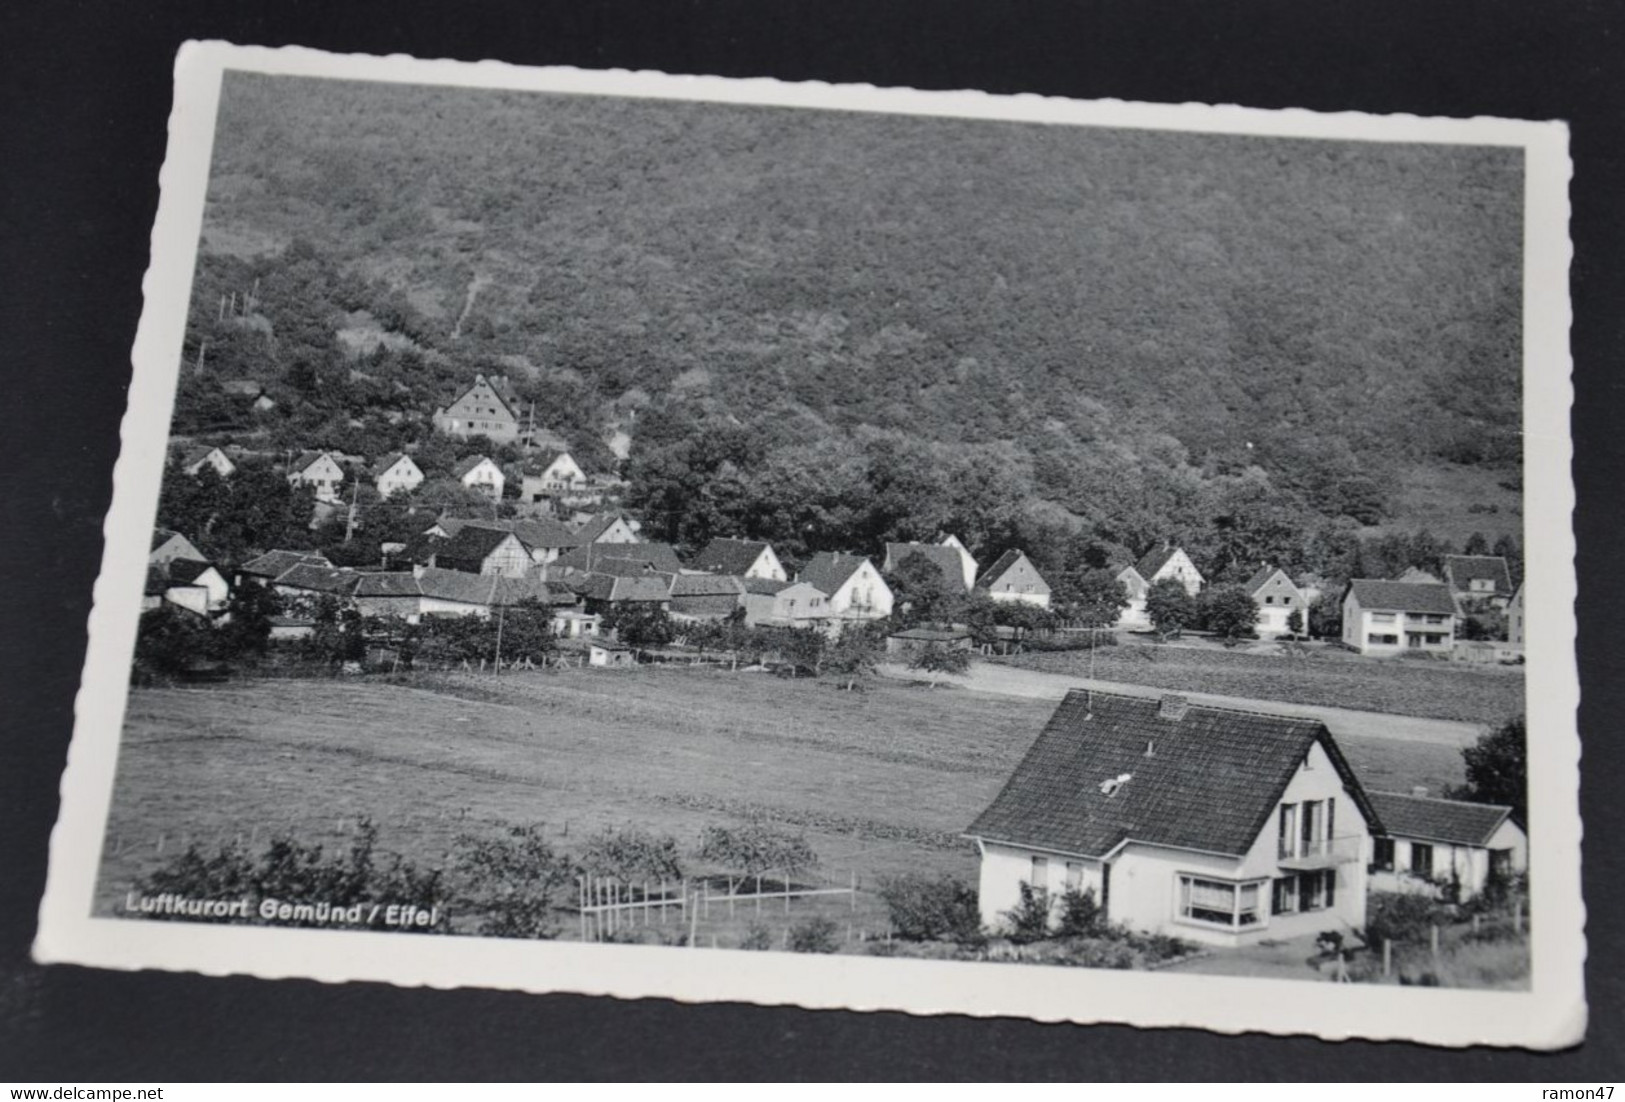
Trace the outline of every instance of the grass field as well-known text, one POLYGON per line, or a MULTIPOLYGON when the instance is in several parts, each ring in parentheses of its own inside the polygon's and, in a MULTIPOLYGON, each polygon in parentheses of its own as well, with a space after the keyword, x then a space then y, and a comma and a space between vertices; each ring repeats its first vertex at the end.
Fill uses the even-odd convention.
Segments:
POLYGON ((1398 659, 1374 659, 1331 648, 1319 648, 1302 657, 1178 645, 1127 644, 1096 649, 1092 662, 1088 651, 1030 653, 994 661, 1026 669, 1170 689, 1497 725, 1525 709, 1525 680, 1522 667, 1471 667, 1464 664, 1398 659))
MULTIPOLYGON (((109 825, 97 907, 110 914, 132 882, 194 841, 210 848, 224 839, 262 844, 273 832, 342 846, 365 815, 380 828, 380 846, 426 865, 441 864, 461 834, 493 832, 505 824, 544 823, 549 841, 567 851, 600 828, 632 824, 672 834, 689 850, 703 827, 763 815, 806 832, 830 881, 843 886, 854 873, 861 889, 856 913, 844 898, 797 905, 789 918, 769 904, 766 917, 778 927, 817 912, 872 931, 885 917, 872 889, 878 876, 922 869, 976 878, 975 847, 957 836, 995 794, 1052 711, 1053 704, 881 681, 866 693, 844 693, 827 683, 707 670, 647 668, 623 672, 583 670, 486 678, 464 675, 406 685, 357 680, 269 681, 196 689, 147 689, 132 692, 109 825)), ((1357 737, 1341 745, 1373 788, 1460 781, 1460 758, 1448 747, 1357 737)), ((755 911, 728 926, 717 908, 700 936, 735 936, 755 911)))

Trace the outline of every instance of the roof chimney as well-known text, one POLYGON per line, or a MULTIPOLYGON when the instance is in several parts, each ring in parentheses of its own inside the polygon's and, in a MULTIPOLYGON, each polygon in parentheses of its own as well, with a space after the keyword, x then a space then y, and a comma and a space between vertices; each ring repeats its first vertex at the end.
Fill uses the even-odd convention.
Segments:
POLYGON ((1145 752, 1145 757, 1150 758, 1155 757, 1154 740, 1148 740, 1145 752))
POLYGON ((1189 707, 1189 701, 1185 696, 1170 694, 1161 697, 1158 712, 1159 718, 1175 721, 1182 720, 1189 707))
POLYGON ((1429 797, 1429 788, 1425 785, 1416 785, 1412 787, 1411 793, 1413 797, 1424 798, 1429 797))

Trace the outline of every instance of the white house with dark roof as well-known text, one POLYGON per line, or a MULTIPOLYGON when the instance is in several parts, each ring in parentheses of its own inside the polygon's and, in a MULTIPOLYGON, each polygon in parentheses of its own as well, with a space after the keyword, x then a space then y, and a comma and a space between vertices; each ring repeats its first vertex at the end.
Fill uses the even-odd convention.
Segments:
POLYGON ((554 451, 540 455, 527 463, 522 473, 521 501, 536 502, 557 494, 578 492, 586 489, 588 484, 586 473, 567 451, 554 451))
POLYGON ((203 555, 191 541, 181 534, 167 529, 155 528, 151 540, 149 554, 149 565, 165 565, 176 559, 187 559, 200 562, 208 562, 207 557, 203 555))
POLYGON ((670 614, 674 620, 695 621, 713 621, 726 618, 742 607, 746 592, 743 579, 739 576, 689 573, 669 574, 670 614))
POLYGON ((401 452, 391 452, 380 457, 374 465, 374 484, 380 496, 386 498, 396 493, 410 493, 424 482, 426 476, 411 456, 401 452))
POLYGON ((984 592, 994 601, 1024 603, 1047 609, 1051 602, 1051 588, 1024 552, 1013 549, 1005 552, 976 580, 976 589, 984 592))
POLYGON ((745 577, 743 581, 745 589, 742 604, 746 611, 746 624, 752 627, 762 625, 807 628, 824 628, 830 623, 831 613, 828 595, 812 584, 804 581, 791 582, 760 578, 745 577))
POLYGON ((1410 794, 1375 792, 1368 793, 1383 827, 1374 840, 1371 873, 1371 889, 1430 893, 1453 893, 1459 902, 1481 893, 1494 877, 1507 878, 1528 870, 1528 837, 1513 817, 1511 807, 1430 797, 1423 791, 1410 794))
POLYGON ((345 476, 345 469, 333 453, 324 451, 304 451, 290 465, 287 477, 291 484, 311 487, 319 503, 333 504, 340 501, 339 488, 345 476))
POLYGON ((205 466, 212 467, 221 478, 229 477, 236 472, 236 464, 218 447, 201 446, 190 449, 181 456, 180 463, 181 469, 190 476, 197 476, 205 466))
POLYGON ((272 582, 294 566, 303 565, 332 568, 334 564, 319 552, 273 549, 243 563, 236 569, 239 584, 246 579, 251 579, 264 583, 272 582))
POLYGON ((1307 629, 1308 601, 1303 593, 1285 572, 1267 562, 1244 583, 1244 588, 1258 609, 1255 631, 1262 638, 1273 638, 1292 633, 1290 622, 1293 613, 1297 612, 1300 617, 1299 633, 1307 629))
POLYGON ((1147 553, 1135 565, 1135 570, 1148 587, 1166 579, 1176 579, 1186 590, 1190 596, 1195 597, 1205 584, 1205 580, 1189 556, 1181 547, 1166 546, 1147 553))
POLYGON ((1147 604, 1149 585, 1132 563, 1118 568, 1114 576, 1125 591, 1127 604, 1120 610, 1116 626, 1131 629, 1145 628, 1151 625, 1147 604))
POLYGON ((1380 819, 1324 724, 1315 719, 1263 714, 1189 703, 1182 697, 1147 698, 1074 690, 1064 699, 994 801, 967 830, 981 854, 979 897, 983 923, 998 929, 1019 901, 1022 883, 1045 889, 1054 902, 1068 889, 1091 892, 1109 922, 1206 943, 1230 946, 1364 925, 1371 837, 1380 819))
POLYGON ((1342 642, 1362 654, 1379 656, 1415 653, 1450 655, 1454 645, 1456 603, 1448 585, 1365 579, 1356 579, 1350 582, 1343 599, 1342 642))
POLYGON ((820 552, 812 555, 797 576, 797 581, 806 583, 827 596, 831 620, 835 622, 880 619, 891 615, 894 599, 892 591, 868 557, 840 552, 820 552))
POLYGON ((770 543, 721 537, 712 539, 693 560, 693 569, 706 572, 786 582, 788 575, 770 543))
POLYGON ((432 417, 435 428, 445 434, 462 437, 481 435, 499 443, 513 442, 521 438, 520 403, 504 377, 476 375, 473 382, 460 392, 448 406, 436 409, 432 417))
POLYGON ((1449 586, 1460 607, 1464 609, 1480 606, 1503 608, 1512 597, 1514 590, 1507 561, 1501 556, 1461 555, 1446 555, 1443 561, 1444 580, 1449 586))
POLYGON ((633 543, 639 540, 637 524, 617 512, 596 513, 575 529, 580 544, 605 543, 633 543))
POLYGON ((480 493, 494 501, 502 500, 506 477, 500 466, 488 457, 480 455, 466 457, 453 467, 453 476, 465 487, 480 493))

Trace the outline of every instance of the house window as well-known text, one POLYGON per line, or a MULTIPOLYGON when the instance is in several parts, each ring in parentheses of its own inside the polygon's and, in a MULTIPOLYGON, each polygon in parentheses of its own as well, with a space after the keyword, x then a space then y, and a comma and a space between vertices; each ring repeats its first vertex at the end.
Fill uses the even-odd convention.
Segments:
POLYGON ((1272 605, 1276 602, 1273 596, 1266 596, 1264 599, 1264 603, 1268 605, 1272 605))
POLYGON ((1029 883, 1036 887, 1047 887, 1048 875, 1048 858, 1043 856, 1032 856, 1031 862, 1029 883))
POLYGON ((1373 840, 1373 855, 1372 866, 1374 870, 1383 871, 1392 871, 1395 866, 1395 846, 1392 838, 1379 837, 1373 840))
POLYGON ((1068 890, 1076 891, 1081 889, 1083 878, 1083 864, 1076 862, 1066 862, 1066 871, 1065 885, 1068 890))
POLYGON ((1391 624, 1396 622, 1396 614, 1391 612, 1375 612, 1370 615, 1373 623, 1391 624))
POLYGON ((1411 853, 1410 870, 1413 875, 1423 878, 1431 878, 1433 873, 1433 847, 1429 844, 1414 842, 1411 845, 1411 853))
POLYGON ((1189 921, 1233 929, 1260 924, 1262 920, 1261 907, 1261 882, 1236 883, 1182 874, 1178 876, 1178 916, 1189 921))
POLYGON ((1296 852, 1295 841, 1297 833, 1297 804, 1284 804, 1280 807, 1278 841, 1278 854, 1282 857, 1294 856, 1296 852))
POLYGON ((1272 914, 1283 915, 1297 913, 1298 877, 1294 876, 1279 877, 1273 882, 1272 895, 1272 914))
POLYGON ((1370 633, 1367 637, 1368 644, 1373 645, 1397 645, 1399 640, 1397 635, 1393 634, 1388 634, 1370 633))

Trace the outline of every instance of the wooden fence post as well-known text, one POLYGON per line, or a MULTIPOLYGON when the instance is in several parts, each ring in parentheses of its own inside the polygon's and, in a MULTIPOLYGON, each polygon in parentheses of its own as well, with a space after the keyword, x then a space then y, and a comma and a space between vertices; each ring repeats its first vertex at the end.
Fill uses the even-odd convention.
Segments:
POLYGON ((689 933, 688 944, 691 949, 698 947, 697 934, 697 924, 699 913, 699 905, 698 892, 696 888, 694 905, 689 914, 689 933))
POLYGON ((850 885, 849 892, 850 910, 855 913, 856 907, 856 874, 855 869, 850 871, 850 885))
POLYGON ((1392 958, 1392 940, 1385 938, 1383 942, 1383 975, 1386 977, 1391 974, 1392 958))
POLYGON ((761 912, 762 886, 761 876, 759 872, 755 877, 756 882, 755 903, 756 914, 759 918, 761 912))
POLYGON ((789 873, 787 869, 784 875, 784 907, 786 915, 790 914, 791 892, 789 873))
POLYGON ((1439 928, 1436 924, 1430 925, 1430 932, 1431 952, 1435 969, 1438 967, 1440 950, 1439 928))

